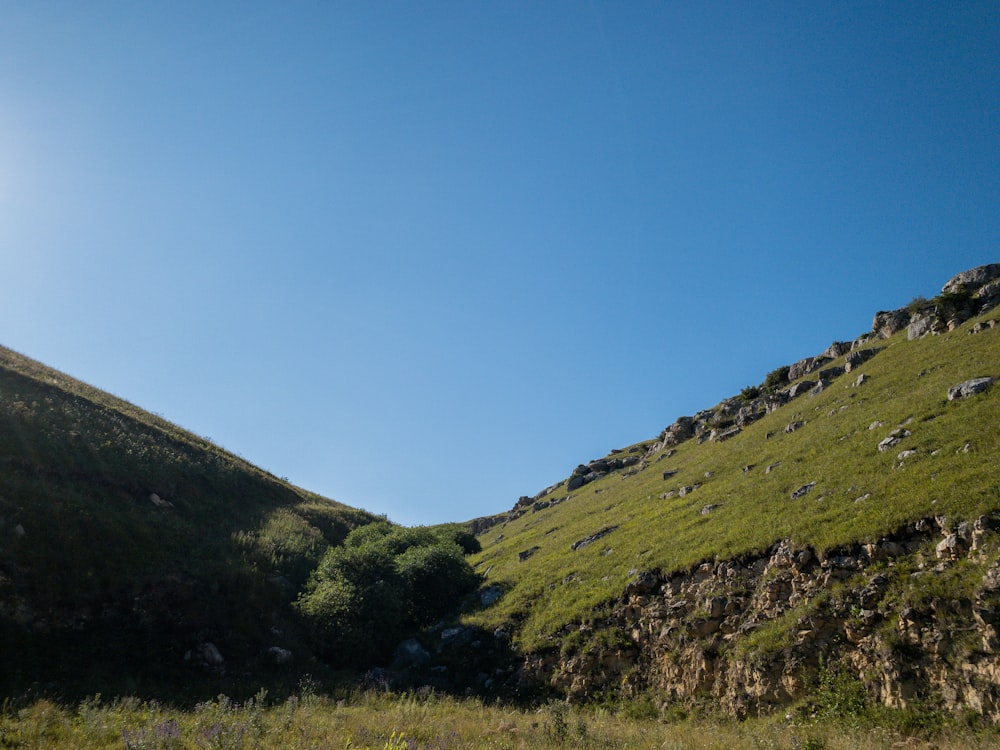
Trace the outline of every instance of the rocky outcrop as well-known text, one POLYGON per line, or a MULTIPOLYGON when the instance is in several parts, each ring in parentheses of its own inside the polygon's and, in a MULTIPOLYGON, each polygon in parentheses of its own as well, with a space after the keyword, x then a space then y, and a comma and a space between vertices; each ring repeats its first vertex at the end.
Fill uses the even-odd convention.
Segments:
POLYGON ((880 338, 887 338, 906 328, 909 341, 928 335, 937 335, 953 330, 970 318, 992 307, 1000 301, 1000 264, 990 264, 971 269, 955 276, 944 285, 940 295, 932 300, 916 299, 905 308, 877 313, 873 321, 872 332, 880 338))
POLYGON ((872 328, 873 332, 878 338, 885 339, 906 328, 910 320, 910 313, 904 309, 892 311, 883 311, 877 312, 873 320, 872 328))
POLYGON ((947 282, 942 289, 942 294, 951 294, 972 289, 979 289, 996 279, 1000 279, 1000 264, 988 264, 959 273, 947 282))
POLYGON ((583 700, 612 689, 628 696, 651 691, 667 703, 691 704, 708 700, 738 718, 766 713, 805 697, 826 670, 847 674, 861 684, 871 700, 899 709, 918 705, 977 712, 994 721, 1000 720, 1000 559, 985 558, 984 550, 993 548, 997 516, 983 516, 968 524, 945 518, 923 519, 876 541, 821 553, 785 540, 759 555, 702 564, 684 572, 663 575, 655 571, 639 571, 606 617, 573 626, 581 648, 528 655, 521 668, 521 686, 544 685, 561 690, 571 699, 583 700), (968 580, 967 589, 951 587, 948 598, 933 594, 942 587, 936 580, 968 580), (595 646, 599 631, 625 634, 614 646, 595 646))

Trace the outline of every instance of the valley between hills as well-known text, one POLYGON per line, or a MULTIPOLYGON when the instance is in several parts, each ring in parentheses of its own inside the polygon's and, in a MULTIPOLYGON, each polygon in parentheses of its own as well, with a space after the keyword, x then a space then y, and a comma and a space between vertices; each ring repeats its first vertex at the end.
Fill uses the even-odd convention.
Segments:
POLYGON ((762 745, 769 736, 777 747, 879 746, 879 739, 913 737, 987 746, 1000 719, 1000 391, 1000 263, 960 272, 934 297, 874 315, 872 329, 850 339, 819 344, 814 355, 761 374, 761 381, 693 415, 669 415, 661 433, 579 464, 562 482, 522 497, 498 515, 434 527, 406 528, 299 488, 142 409, 10 350, 0 349, 0 680, 7 707, 0 714, 0 747, 64 745, 158 747, 329 746, 330 738, 388 747, 465 747, 478 732, 477 746, 652 746, 630 734, 638 725, 661 746, 762 745), (392 731, 368 732, 347 719, 353 706, 371 721, 392 717, 392 731), (456 726, 450 746, 437 731, 414 729, 444 721, 456 726), (89 717, 103 716, 104 735, 79 734, 89 717), (342 717, 339 729, 316 718, 317 707, 342 717), (31 745, 28 727, 53 725, 31 745), (468 710, 497 725, 476 729, 468 710))

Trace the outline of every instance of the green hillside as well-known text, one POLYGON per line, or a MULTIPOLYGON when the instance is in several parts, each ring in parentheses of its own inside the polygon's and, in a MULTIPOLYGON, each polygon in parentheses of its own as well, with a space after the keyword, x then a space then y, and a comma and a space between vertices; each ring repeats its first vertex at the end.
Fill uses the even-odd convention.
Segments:
POLYGON ((910 340, 905 326, 887 339, 871 334, 832 351, 847 350, 787 384, 778 369, 763 382, 697 416, 705 431, 669 446, 657 437, 614 452, 606 461, 626 464, 569 491, 569 479, 533 498, 524 498, 510 513, 478 522, 479 527, 495 523, 480 534, 483 552, 475 558, 476 569, 505 594, 472 619, 480 625, 513 629, 518 646, 527 652, 557 646, 572 626, 597 620, 644 570, 664 575, 703 563, 761 553, 782 539, 822 551, 857 542, 876 541, 915 519, 938 516, 967 521, 1000 508, 1000 389, 949 402, 948 388, 973 378, 1000 375, 1000 329, 988 326, 998 313, 964 293, 914 301, 911 312, 938 327, 935 333, 910 340), (950 331, 946 330, 956 299, 981 312, 950 331), (809 385, 783 404, 767 395, 807 381, 809 385), (878 445, 898 428, 907 431, 898 444, 881 452, 878 445), (759 417, 734 430, 740 407, 759 417), (849 356, 856 365, 842 372, 849 356))
POLYGON ((138 690, 210 677, 229 680, 278 669, 309 669, 310 653, 289 605, 329 546, 339 544, 352 528, 375 520, 371 514, 302 491, 200 438, 138 408, 7 349, 0 349, 0 647, 5 655, 0 687, 7 695, 52 685, 67 691, 138 690))
POLYGON ((747 716, 794 704, 808 712, 825 685, 892 709, 968 711, 1000 722, 1000 390, 989 379, 1000 378, 1000 270, 1000 263, 959 274, 935 298, 876 315, 871 332, 769 373, 730 399, 669 424, 661 434, 580 465, 565 479, 497 516, 459 525, 408 529, 302 490, 154 415, 6 349, 0 349, 0 686, 3 695, 138 695, 199 700, 223 690, 249 697, 262 686, 292 686, 309 674, 405 689, 444 690, 533 699, 553 693, 577 699, 657 699, 661 713, 707 705, 732 715, 747 716))

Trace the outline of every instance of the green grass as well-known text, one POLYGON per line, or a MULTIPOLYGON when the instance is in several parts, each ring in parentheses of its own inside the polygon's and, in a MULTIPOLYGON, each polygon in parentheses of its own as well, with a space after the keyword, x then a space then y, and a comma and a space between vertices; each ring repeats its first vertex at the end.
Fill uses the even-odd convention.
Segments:
POLYGON ((866 749, 899 746, 962 750, 995 747, 1000 738, 993 727, 963 727, 954 722, 930 722, 903 712, 880 712, 876 718, 855 703, 854 686, 833 674, 819 688, 821 721, 804 713, 805 706, 781 716, 739 723, 705 715, 677 716, 669 724, 642 714, 635 705, 583 709, 556 702, 533 710, 427 694, 354 694, 334 699, 305 691, 282 701, 270 701, 265 690, 239 704, 221 695, 188 711, 134 699, 103 701, 98 696, 71 706, 42 700, 21 705, 5 704, 0 713, 0 747, 43 749, 71 747, 83 749, 123 748, 165 750, 279 748, 291 750, 314 748, 393 750, 456 750, 470 748, 517 750, 524 748, 608 748, 624 750, 707 750, 711 748, 770 748, 775 750, 866 749))
POLYGON ((802 395, 723 443, 688 440, 669 459, 652 456, 646 469, 627 479, 617 472, 574 491, 566 501, 488 530, 480 538, 484 550, 474 559, 479 572, 509 590, 493 607, 470 617, 478 624, 515 623, 521 648, 532 651, 552 645, 573 624, 593 620, 602 605, 620 596, 626 583, 640 570, 678 571, 706 560, 719 560, 764 550, 783 538, 821 551, 858 541, 873 541, 920 517, 939 514, 967 520, 1000 507, 1000 424, 1000 387, 970 399, 948 403, 946 390, 956 383, 982 375, 1000 376, 1000 328, 968 335, 975 318, 953 332, 909 342, 904 334, 868 345, 886 348, 855 371, 841 376, 818 396, 802 395), (887 453, 877 452, 878 442, 903 423, 913 434, 887 453), (620 528, 574 553, 569 545, 612 524, 620 528), (693 493, 661 499, 662 493, 700 484, 693 493), (799 499, 791 499, 793 490, 813 481, 816 488, 799 499), (906 448, 918 453, 901 464, 896 455, 906 448), (793 421, 805 422, 799 430, 785 434, 784 427, 793 421), (517 553, 534 547, 539 549, 522 563, 517 553), (860 372, 869 378, 860 388, 853 385, 860 372), (661 476, 668 469, 678 472, 666 481, 661 476), (707 504, 717 506, 709 514, 700 513, 707 504))

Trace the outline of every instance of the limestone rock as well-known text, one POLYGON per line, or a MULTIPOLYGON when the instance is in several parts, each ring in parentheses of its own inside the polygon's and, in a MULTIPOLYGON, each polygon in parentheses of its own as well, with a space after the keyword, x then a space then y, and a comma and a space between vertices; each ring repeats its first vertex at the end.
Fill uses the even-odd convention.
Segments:
POLYGON ((912 434, 910 431, 903 428, 897 428, 890 433, 886 438, 879 442, 878 447, 878 452, 883 452, 887 451, 901 442, 902 439, 908 437, 912 434))
POLYGON ((800 498, 812 491, 815 487, 817 483, 814 481, 800 487, 791 493, 791 498, 796 499, 800 498))
POLYGON ((949 388, 947 396, 949 401, 964 398, 984 392, 993 384, 995 378, 989 377, 980 377, 963 382, 949 388))
POLYGON ((221 653, 214 643, 207 642, 202 645, 200 652, 204 662, 211 666, 216 667, 222 666, 225 661, 221 653))
POLYGON ((390 667, 391 670, 398 670, 421 666, 430 660, 430 654, 420 643, 416 638, 410 638, 400 643, 395 649, 390 667))
POLYGON ((990 264, 981 266, 959 273, 947 282, 942 289, 943 294, 955 293, 965 289, 982 287, 987 283, 1000 277, 1000 264, 990 264))
POLYGON ((910 313, 903 309, 891 311, 881 311, 876 314, 873 320, 872 331, 880 338, 885 339, 904 329, 908 325, 910 318, 910 313))
POLYGON ((874 347, 872 348, 855 350, 849 353, 845 361, 845 372, 850 372, 869 360, 884 349, 881 347, 874 347))
POLYGON ((583 539, 577 541, 571 544, 571 550, 576 551, 600 539, 616 530, 619 526, 615 525, 616 526, 608 526, 603 528, 599 531, 583 539))

